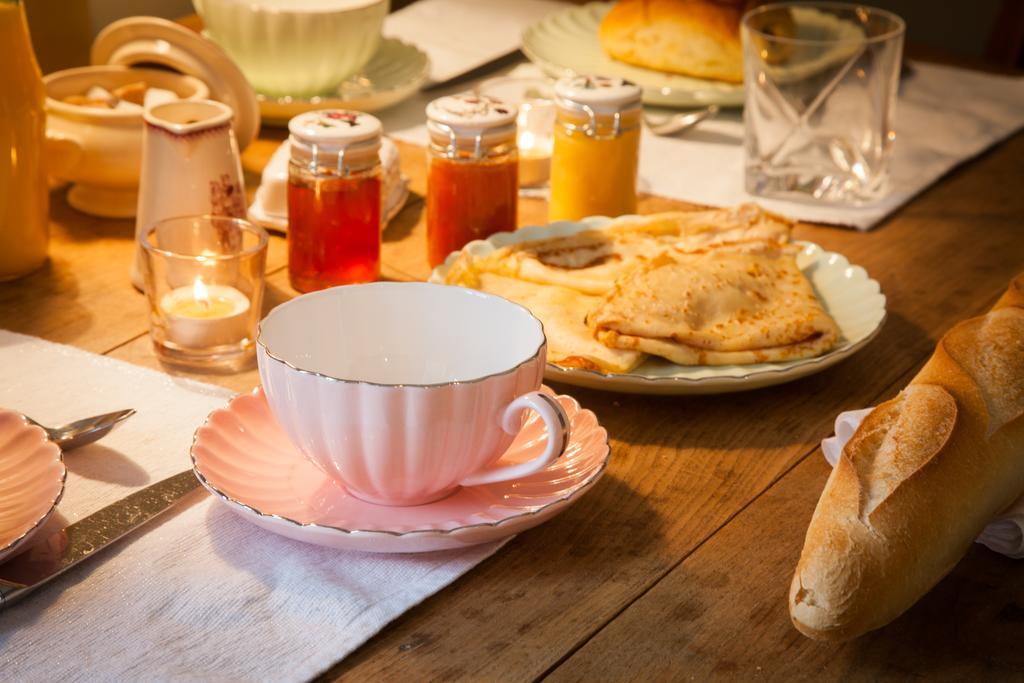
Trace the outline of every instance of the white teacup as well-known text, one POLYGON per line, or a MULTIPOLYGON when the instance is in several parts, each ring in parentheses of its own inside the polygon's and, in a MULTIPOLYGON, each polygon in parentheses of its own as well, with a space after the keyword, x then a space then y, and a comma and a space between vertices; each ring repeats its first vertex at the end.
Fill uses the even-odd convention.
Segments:
POLYGON ((194 0, 194 4, 203 21, 208 35, 231 55, 256 90, 265 95, 307 97, 326 94, 336 90, 344 80, 358 72, 371 58, 379 45, 382 27, 389 8, 389 0, 194 0))
POLYGON ((568 420, 557 402, 538 391, 546 360, 546 341, 541 323, 524 308, 505 299, 468 289, 423 283, 378 283, 333 288, 301 296, 275 308, 261 323, 257 344, 258 369, 270 407, 288 436, 314 464, 357 497, 376 504, 417 505, 444 497, 461 485, 478 485, 522 477, 544 468, 560 455, 568 438, 568 420), (520 430, 526 408, 536 410, 547 426, 548 444, 544 454, 529 462, 503 465, 497 462, 520 430))

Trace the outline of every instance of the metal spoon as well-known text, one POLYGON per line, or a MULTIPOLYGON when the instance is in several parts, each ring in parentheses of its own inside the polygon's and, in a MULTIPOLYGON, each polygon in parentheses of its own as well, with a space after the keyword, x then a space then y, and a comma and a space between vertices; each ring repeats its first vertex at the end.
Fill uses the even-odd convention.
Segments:
POLYGON ((644 122, 651 131, 660 136, 668 136, 673 135, 693 127, 705 120, 713 117, 719 113, 719 105, 711 105, 704 109, 686 113, 676 114, 660 121, 644 116, 644 122))
POLYGON ((26 420, 32 424, 40 427, 46 432, 49 439, 66 451, 94 442, 108 434, 115 426, 135 413, 135 409, 128 409, 82 419, 56 427, 48 427, 39 423, 28 416, 24 416, 26 420))

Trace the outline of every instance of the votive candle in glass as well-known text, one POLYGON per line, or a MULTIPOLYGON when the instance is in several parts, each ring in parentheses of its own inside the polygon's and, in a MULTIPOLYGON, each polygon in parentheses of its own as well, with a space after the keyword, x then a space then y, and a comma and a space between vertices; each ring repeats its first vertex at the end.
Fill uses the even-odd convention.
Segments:
POLYGON ((263 229, 241 219, 219 216, 186 216, 166 219, 155 224, 140 237, 145 257, 145 288, 150 310, 150 333, 156 354, 164 362, 194 368, 241 369, 251 362, 262 301, 268 235, 263 229))

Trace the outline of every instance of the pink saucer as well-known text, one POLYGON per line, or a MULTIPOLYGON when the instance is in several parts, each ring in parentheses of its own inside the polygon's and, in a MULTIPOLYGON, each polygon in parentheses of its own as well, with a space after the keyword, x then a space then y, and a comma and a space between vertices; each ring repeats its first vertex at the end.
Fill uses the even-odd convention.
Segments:
MULTIPOLYGON (((202 484, 234 511, 267 530, 301 541, 337 548, 376 552, 422 552, 459 547, 497 540, 538 525, 565 509, 602 476, 610 454, 606 433, 590 410, 583 410, 571 396, 555 396, 570 419, 571 437, 563 456, 547 469, 519 480, 460 489, 443 500, 414 507, 377 506, 355 498, 317 469, 292 445, 273 416, 261 388, 236 397, 225 408, 214 411, 196 433, 191 452, 195 473, 202 484)), ((528 461, 544 448, 546 436, 542 422, 532 412, 501 462, 528 461)))
POLYGON ((19 413, 0 408, 0 562, 12 555, 21 548, 52 514, 64 491, 66 472, 60 448, 48 439, 42 429, 26 422, 19 413))

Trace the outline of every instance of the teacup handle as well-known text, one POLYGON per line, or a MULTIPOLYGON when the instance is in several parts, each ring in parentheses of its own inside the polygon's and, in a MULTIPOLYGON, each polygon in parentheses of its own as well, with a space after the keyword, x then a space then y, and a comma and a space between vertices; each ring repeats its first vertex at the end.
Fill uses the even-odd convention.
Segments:
POLYGON ((531 409, 537 412, 545 424, 548 436, 546 449, 543 454, 527 462, 485 470, 468 476, 459 483, 464 486, 473 486, 515 479, 535 473, 548 466, 563 453, 569 439, 570 431, 568 418, 556 399, 549 395, 537 391, 521 395, 509 404, 505 410, 502 419, 502 428, 509 434, 516 434, 523 428, 519 418, 523 410, 531 409))

